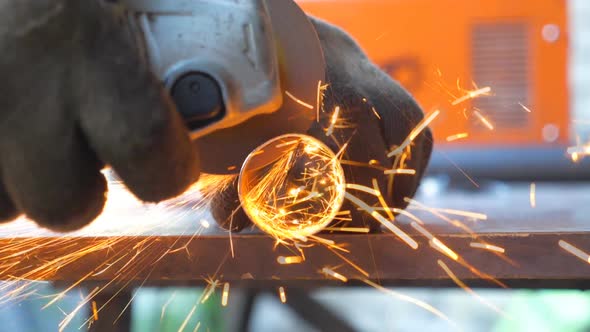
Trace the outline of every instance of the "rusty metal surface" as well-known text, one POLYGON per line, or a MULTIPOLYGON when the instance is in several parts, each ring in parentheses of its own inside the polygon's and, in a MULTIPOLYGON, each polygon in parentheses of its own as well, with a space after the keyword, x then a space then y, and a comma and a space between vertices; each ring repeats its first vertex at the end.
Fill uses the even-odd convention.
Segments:
MULTIPOLYGON (((350 252, 346 257, 369 273, 369 278, 385 285, 442 286, 454 284, 436 262, 440 259, 445 262, 457 276, 472 286, 500 286, 484 277, 498 278, 509 287, 553 287, 590 288, 590 265, 559 247, 558 240, 564 240, 584 250, 590 251, 590 185, 553 186, 538 184, 537 189, 537 208, 529 207, 528 185, 497 188, 488 193, 450 192, 435 199, 428 199, 428 195, 419 197, 432 206, 469 209, 489 214, 489 220, 479 221, 468 220, 463 221, 477 233, 476 237, 424 213, 420 214, 432 233, 460 256, 464 264, 458 263, 433 249, 426 238, 407 225, 409 221, 401 217, 398 224, 419 243, 418 250, 413 250, 392 234, 324 234, 322 237, 344 245, 350 252), (470 242, 485 242, 505 248, 505 255, 470 247, 470 242), (468 265, 482 272, 475 275, 468 265)), ((95 237, 74 237, 56 242, 53 236, 35 237, 34 242, 43 246, 30 245, 32 238, 0 238, 0 248, 20 246, 27 252, 11 258, 4 253, 0 279, 9 280, 15 276, 28 275, 32 279, 47 280, 70 283, 84 278, 85 282, 112 282, 117 285, 154 284, 194 285, 203 284, 206 277, 213 277, 238 285, 271 287, 275 285, 295 285, 305 287, 343 284, 320 273, 323 267, 331 267, 350 279, 349 284, 358 285, 362 274, 325 247, 318 245, 305 250, 306 261, 301 264, 281 265, 276 261, 279 255, 291 256, 294 251, 276 245, 272 239, 262 234, 232 234, 231 240, 227 233, 215 232, 192 238, 187 235, 147 236, 95 237), (79 248, 91 248, 96 245, 101 247, 70 263, 66 259, 55 269, 43 274, 35 273, 36 269, 79 248), (233 246, 234 258, 231 251, 230 240, 233 246)))

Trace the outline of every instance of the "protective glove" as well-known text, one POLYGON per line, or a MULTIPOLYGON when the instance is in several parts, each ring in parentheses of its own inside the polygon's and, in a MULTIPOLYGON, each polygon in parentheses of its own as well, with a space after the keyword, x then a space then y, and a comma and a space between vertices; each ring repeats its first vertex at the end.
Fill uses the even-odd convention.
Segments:
POLYGON ((105 200, 106 182, 100 171, 106 163, 110 165, 135 195, 144 201, 158 201, 180 194, 199 177, 199 161, 182 120, 163 88, 152 75, 141 58, 131 36, 120 23, 115 7, 105 7, 97 1, 57 0, 0 0, 0 161, 0 221, 8 221, 23 213, 43 226, 54 230, 65 231, 80 228, 101 213, 105 200))
MULTIPOLYGON (((398 175, 392 180, 389 175, 385 175, 383 168, 391 168, 394 159, 387 157, 387 153, 403 143, 412 130, 423 118, 423 112, 411 95, 370 61, 353 39, 339 28, 317 19, 311 18, 321 41, 327 65, 326 76, 329 85, 324 98, 326 112, 322 114, 321 120, 310 129, 308 134, 319 139, 336 152, 341 148, 335 142, 344 143, 349 142, 343 159, 369 165, 372 159, 374 166, 377 162, 380 167, 372 167, 343 165, 347 182, 373 187, 372 180, 376 179, 389 207, 405 208, 407 204, 403 199, 414 195, 428 163, 433 146, 432 135, 428 128, 415 138, 411 146, 411 152, 403 167, 416 170, 416 175, 398 175), (333 137, 327 137, 325 130, 329 126, 334 106, 340 106, 341 110, 340 116, 348 125, 344 128, 334 130, 333 137)), ((211 207, 214 218, 224 228, 238 231, 249 225, 250 221, 240 206, 235 182, 212 199, 211 207)), ((373 231, 378 231, 379 225, 373 219, 350 204, 346 202, 342 209, 351 211, 353 221, 348 226, 368 226, 373 231)), ((354 192, 354 194, 372 206, 380 206, 375 196, 354 192)))

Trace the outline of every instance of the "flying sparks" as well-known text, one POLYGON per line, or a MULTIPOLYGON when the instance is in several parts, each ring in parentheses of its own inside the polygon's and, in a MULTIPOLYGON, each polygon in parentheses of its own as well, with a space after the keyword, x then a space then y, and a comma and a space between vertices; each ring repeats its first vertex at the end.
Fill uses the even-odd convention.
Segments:
POLYGON ((287 96, 298 104, 308 109, 313 110, 314 108, 315 107, 308 103, 307 103, 296 97, 288 91, 285 90, 285 93, 287 96))
POLYGON ((446 141, 449 142, 450 142, 467 138, 470 135, 467 133, 460 133, 452 135, 446 137, 446 141))
POLYGON ((490 95, 491 91, 491 87, 487 86, 482 88, 470 91, 468 91, 466 95, 463 96, 458 98, 452 102, 452 105, 455 106, 468 100, 476 98, 481 96, 485 96, 490 95))
POLYGON ((239 187, 239 195, 244 211, 259 228, 277 239, 305 241, 308 237, 324 229, 337 215, 344 200, 345 184, 344 173, 337 157, 329 148, 316 139, 305 135, 289 134, 274 139, 257 148, 247 159, 240 174, 239 187), (265 153, 256 153, 261 150, 265 153))
POLYGON ((589 264, 590 264, 590 255, 587 253, 578 248, 571 244, 563 240, 559 240, 558 245, 562 248, 571 254, 577 257, 583 261, 589 264))
POLYGON ((391 157, 399 155, 410 145, 421 132, 425 130, 426 127, 440 114, 440 110, 435 110, 424 117, 424 119, 412 130, 408 136, 401 145, 397 147, 387 154, 388 157, 391 157))
POLYGON ((490 130, 494 130, 494 125, 476 109, 476 110, 473 111, 474 115, 480 120, 482 124, 490 130))
POLYGON ((524 110, 529 113, 533 112, 527 107, 521 103, 520 102, 518 103, 523 109, 524 110))
POLYGON ((230 285, 227 281, 226 283, 224 283, 222 295, 221 304, 224 307, 226 307, 228 303, 230 287, 230 285))
POLYGON ((326 267, 325 267, 322 269, 322 273, 326 275, 335 279, 337 279, 345 283, 348 282, 348 278, 347 278, 341 274, 336 272, 330 268, 326 267))
POLYGON ((303 257, 299 256, 286 256, 288 257, 283 256, 279 256, 278 258, 277 256, 277 262, 282 265, 298 264, 303 262, 304 261, 303 257))
POLYGON ((470 247, 475 248, 487 250, 503 254, 504 252, 505 254, 505 249, 501 247, 498 246, 485 243, 474 242, 470 242, 470 247))
POLYGON ((280 286, 278 292, 279 290, 279 296, 281 303, 286 303, 287 299, 284 287, 280 286))
POLYGON ((453 273, 451 269, 440 259, 436 261, 438 264, 445 272, 456 284, 483 304, 487 306, 502 316, 506 316, 506 313, 485 299, 483 298, 469 287, 453 273))

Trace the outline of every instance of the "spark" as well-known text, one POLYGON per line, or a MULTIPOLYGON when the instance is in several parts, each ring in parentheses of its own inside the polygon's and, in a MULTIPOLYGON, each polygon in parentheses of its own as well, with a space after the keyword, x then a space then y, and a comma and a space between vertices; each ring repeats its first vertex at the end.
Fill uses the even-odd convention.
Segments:
POLYGON ((197 304, 194 304, 189 313, 181 325, 178 330, 178 332, 183 332, 187 325, 190 320, 190 319, 194 314, 197 308, 197 304))
POLYGON ((294 101, 299 104, 308 109, 313 110, 314 108, 313 106, 307 103, 296 97, 288 91, 285 90, 285 94, 294 101))
POLYGON ((531 110, 527 107, 521 103, 520 102, 518 103, 526 112, 531 113, 531 110))
POLYGON ((489 95, 491 91, 491 87, 487 86, 482 88, 470 91, 468 91, 466 95, 463 96, 458 98, 452 102, 452 105, 455 106, 459 104, 468 100, 476 98, 480 96, 485 96, 489 95))
POLYGON ((322 269, 322 273, 326 275, 339 280, 345 283, 348 282, 348 278, 347 278, 341 274, 336 272, 331 269, 327 267, 325 267, 322 269))
POLYGON ((320 123, 320 112, 322 109, 324 95, 324 91, 328 88, 328 84, 322 86, 322 82, 323 81, 319 80, 317 85, 316 104, 316 122, 320 123))
POLYGON ((336 124, 337 123, 340 111, 340 107, 338 106, 336 106, 334 110, 334 112, 331 118, 330 124, 329 127, 326 132, 326 136, 331 136, 333 133, 334 127, 336 124))
POLYGON ((378 112, 377 111, 373 106, 371 109, 374 115, 380 120, 382 119, 378 112))
POLYGON ((278 258, 277 256, 277 262, 282 265, 298 264, 303 262, 304 261, 303 257, 299 256, 286 256, 288 257, 283 256, 279 256, 278 258))
POLYGON ((380 191, 373 188, 367 187, 362 185, 350 183, 348 183, 345 185, 347 189, 351 189, 361 191, 370 194, 374 196, 378 196, 380 195, 380 191))
POLYGON ((388 169, 390 170, 385 170, 384 173, 386 175, 396 174, 403 175, 414 175, 416 174, 416 170, 414 169, 388 169))
POLYGON ((479 301, 483 304, 487 306, 499 314, 503 316, 507 316, 506 313, 485 299, 483 298, 469 287, 455 275, 452 271, 440 258, 437 262, 438 264, 449 277, 460 287, 479 301))
POLYGON ((215 291, 215 290, 219 284, 219 280, 206 279, 208 284, 207 287, 206 287, 200 303, 205 303, 215 291))
POLYGON ((430 211, 435 211, 447 214, 461 216, 469 218, 483 220, 487 220, 487 216, 486 214, 468 211, 451 209, 441 208, 431 208, 419 205, 412 205, 408 207, 410 209, 430 211))
POLYGON ((447 142, 450 142, 458 140, 467 138, 469 135, 468 133, 464 132, 462 133, 460 133, 448 136, 446 139, 447 142))
POLYGON ((463 223, 455 219, 451 219, 442 214, 435 209, 433 209, 411 198, 405 197, 404 200, 405 202, 413 204, 418 207, 427 211, 439 218, 443 220, 451 225, 460 229, 473 236, 473 237, 477 237, 476 236, 475 232, 463 223))
POLYGON ((161 311, 160 320, 162 322, 164 318, 167 308, 172 302, 176 296, 177 292, 175 291, 166 302, 162 307, 161 311))
POLYGON ((575 152, 571 154, 571 158, 574 163, 578 162, 580 158, 579 159, 579 154, 576 152, 575 152))
POLYGON ((536 185, 533 181, 530 185, 530 194, 529 192, 530 206, 533 208, 537 207, 536 206, 536 185))
POLYGON ((589 156, 590 154, 590 143, 587 143, 589 144, 569 147, 567 149, 567 153, 573 156, 575 153, 577 159, 581 156, 589 156))
POLYGON ((204 219, 202 219, 200 223, 201 223, 201 226, 207 229, 210 228, 210 224, 209 221, 208 221, 204 219))
POLYGON ((70 313, 59 323, 58 327, 59 327, 58 331, 63 332, 71 322, 78 312, 83 308, 84 308, 87 303, 92 299, 94 295, 96 295, 99 288, 100 287, 95 287, 87 296, 83 298, 81 302, 76 306, 74 310, 70 313))
POLYGON ((583 261, 590 264, 590 255, 571 244, 563 240, 559 240, 558 245, 562 248, 583 261))
POLYGON ((373 208, 368 205, 357 197, 345 191, 345 197, 354 204, 366 212, 376 220, 397 236, 402 240, 410 247, 414 250, 418 248, 418 244, 407 234, 384 217, 373 208))
POLYGON ((230 289, 230 285, 227 281, 226 283, 224 283, 222 295, 221 304, 224 307, 226 307, 228 303, 229 293, 230 289))
POLYGON ((387 154, 388 157, 392 157, 401 154, 414 140, 440 113, 438 109, 425 116, 424 118, 410 133, 408 137, 407 137, 402 144, 387 154))
POLYGON ((364 270, 359 266, 353 262, 352 261, 336 251, 330 248, 328 248, 329 250, 352 267, 362 274, 366 277, 369 277, 369 273, 364 270))
POLYGON ((97 305, 96 301, 92 301, 91 308, 92 306, 92 312, 94 321, 98 321, 99 319, 97 307, 97 305))
POLYGON ((483 124, 490 130, 494 130, 494 127, 492 123, 481 114, 478 110, 474 110, 474 113, 483 124))
POLYGON ((270 140, 257 149, 275 146, 265 154, 254 157, 248 156, 240 175, 239 186, 240 190, 239 197, 245 212, 259 228, 276 239, 306 241, 308 237, 320 231, 330 223, 339 211, 344 199, 345 184, 344 173, 337 157, 332 150, 313 137, 296 134, 290 134, 270 140))
POLYGON ((280 286, 282 287, 279 287, 279 296, 280 300, 282 303, 286 303, 287 300, 285 291, 284 287, 280 286))
POLYGON ((474 242, 470 242, 470 247, 474 248, 483 249, 496 252, 501 254, 505 253, 505 249, 501 247, 498 246, 485 243, 474 242))
POLYGON ((377 197, 379 202, 389 218, 390 221, 394 221, 395 217, 393 213, 389 208, 387 203, 381 193, 377 179, 373 178, 372 180, 373 188, 377 193, 377 197))
POLYGON ((411 222, 411 226, 426 237, 427 237, 431 246, 432 247, 452 259, 456 261, 459 259, 459 256, 452 250, 441 241, 433 235, 422 226, 415 222, 411 222))
POLYGON ((439 310, 427 303, 417 299, 401 293, 392 290, 384 287, 370 280, 365 278, 361 278, 360 280, 372 287, 382 292, 392 296, 401 300, 415 305, 419 307, 424 309, 429 312, 444 320, 454 327, 458 328, 457 324, 454 322, 447 316, 439 310))
POLYGON ((323 230, 330 231, 346 232, 357 233, 369 233, 370 231, 371 230, 367 227, 327 227, 323 230))

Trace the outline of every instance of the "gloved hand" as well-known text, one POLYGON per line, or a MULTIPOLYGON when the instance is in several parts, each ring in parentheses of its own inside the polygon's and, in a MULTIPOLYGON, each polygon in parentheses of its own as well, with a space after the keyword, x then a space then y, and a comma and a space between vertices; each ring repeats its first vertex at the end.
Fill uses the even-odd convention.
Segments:
MULTIPOLYGON (((341 30, 325 22, 312 18, 322 45, 327 65, 326 78, 329 85, 324 101, 326 112, 308 133, 322 141, 336 152, 340 149, 331 137, 326 136, 324 129, 328 127, 334 106, 341 106, 340 117, 348 124, 347 128, 334 130, 334 138, 341 143, 350 142, 343 159, 368 164, 372 160, 376 160, 381 167, 390 168, 393 163, 393 158, 388 158, 387 153, 404 141, 411 131, 423 119, 423 113, 414 99, 396 82, 372 63, 351 37, 341 30)), ((347 182, 372 187, 372 178, 376 179, 388 205, 399 208, 406 208, 404 197, 414 196, 430 157, 433 144, 431 132, 427 128, 413 142, 410 155, 405 164, 405 168, 417 170, 415 175, 396 175, 392 182, 389 176, 384 174, 383 169, 343 165, 347 182)), ((238 231, 251 223, 239 206, 236 185, 235 183, 212 199, 212 213, 217 222, 225 228, 238 231)), ((380 226, 369 216, 350 204, 345 204, 343 209, 351 211, 353 221, 349 226, 368 226, 375 232, 380 226)), ((355 195, 373 206, 378 206, 378 200, 371 195, 355 193, 355 195)))
POLYGON ((77 229, 94 219, 101 212, 105 200, 106 182, 100 171, 105 164, 111 165, 132 192, 141 200, 156 201, 178 195, 199 177, 199 162, 182 120, 165 92, 142 61, 131 37, 117 21, 117 13, 103 7, 96 1, 58 0, 0 0, 0 154, 0 221, 7 221, 22 213, 47 228, 63 231, 77 229))

